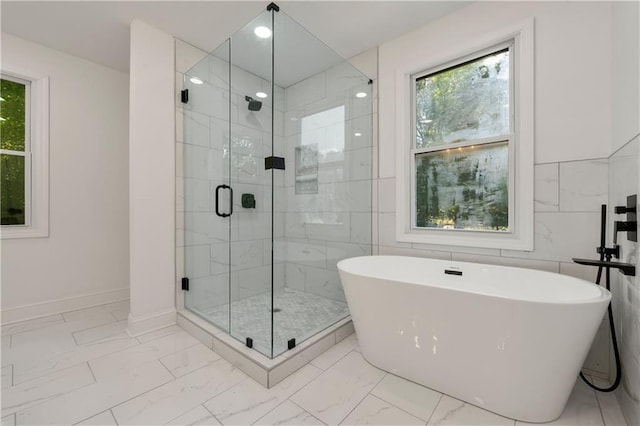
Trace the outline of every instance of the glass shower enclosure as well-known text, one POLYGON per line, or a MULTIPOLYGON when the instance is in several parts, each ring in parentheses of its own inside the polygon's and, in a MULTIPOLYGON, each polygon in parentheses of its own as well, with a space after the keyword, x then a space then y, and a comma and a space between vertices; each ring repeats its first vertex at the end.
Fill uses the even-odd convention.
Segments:
POLYGON ((185 273, 190 287, 185 293, 186 308, 271 359, 348 316, 348 309, 335 263, 344 258, 371 254, 372 213, 372 87, 369 79, 271 3, 265 11, 185 73, 183 91, 185 273))

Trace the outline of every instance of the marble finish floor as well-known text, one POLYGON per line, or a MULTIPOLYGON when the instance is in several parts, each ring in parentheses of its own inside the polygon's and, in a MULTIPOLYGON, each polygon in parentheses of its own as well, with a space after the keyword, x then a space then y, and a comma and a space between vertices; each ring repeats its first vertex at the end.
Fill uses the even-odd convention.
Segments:
MULTIPOLYGON (((275 311, 273 317, 273 356, 279 355, 288 350, 287 342, 294 337, 298 344, 349 315, 347 303, 309 293, 287 288, 275 289, 273 301, 275 311)), ((271 303, 271 293, 269 292, 231 302, 231 334, 243 342, 248 336, 253 339, 254 349, 271 358, 271 332, 272 328, 271 303)), ((194 312, 221 328, 228 330, 229 316, 229 304, 214 306, 201 305, 191 308, 194 312)))
MULTIPOLYGON (((505 418, 379 370, 366 362, 360 353, 356 336, 349 336, 271 389, 266 389, 175 325, 134 338, 126 334, 127 301, 2 326, 2 425, 165 425, 269 425, 278 424, 307 425, 368 424, 391 425, 502 425, 520 426, 524 423, 505 418)), ((614 395, 597 394, 578 380, 563 415, 553 425, 625 425, 614 395)))

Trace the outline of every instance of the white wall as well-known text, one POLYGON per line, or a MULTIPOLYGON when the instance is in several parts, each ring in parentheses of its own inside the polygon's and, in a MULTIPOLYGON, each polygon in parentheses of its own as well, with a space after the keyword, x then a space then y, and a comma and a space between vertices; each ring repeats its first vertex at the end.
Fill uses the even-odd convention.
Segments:
MULTIPOLYGON (((397 254, 527 267, 578 276, 590 280, 595 280, 595 269, 572 264, 572 257, 593 257, 598 244, 600 204, 607 203, 608 179, 608 157, 611 151, 612 119, 612 3, 534 2, 477 2, 379 47, 379 117, 378 250, 379 254, 397 254), (395 149, 396 69, 427 55, 444 57, 459 45, 467 44, 476 38, 530 17, 535 19, 535 165, 534 252, 458 247, 396 242, 395 235, 395 149)), ((603 326, 585 366, 604 376, 608 375, 608 330, 603 326)))
POLYGON ((175 271, 175 182, 174 42, 173 37, 138 20, 131 23, 130 73, 129 192, 131 310, 127 327, 130 334, 136 335, 171 324, 176 322, 174 281, 175 271))
POLYGON ((50 76, 50 231, 48 238, 2 240, 2 322, 4 323, 127 298, 129 281, 128 206, 128 75, 112 69, 3 33, 2 38, 2 66, 20 69, 33 76, 50 76))
POLYGON ((638 2, 615 2, 613 6, 613 105, 612 113, 613 127, 612 152, 616 150, 640 133, 640 19, 640 6, 638 2))
MULTIPOLYGON (((444 57, 457 45, 467 43, 473 38, 528 17, 535 17, 535 63, 536 85, 535 132, 536 136, 535 157, 536 164, 561 161, 607 157, 610 153, 611 123, 611 68, 612 54, 611 3, 497 2, 479 2, 436 21, 420 29, 380 46, 380 78, 381 140, 381 157, 394 159, 393 143, 394 134, 391 110, 396 107, 392 96, 395 63, 414 62, 414 57, 429 55, 444 57)), ((380 177, 393 176, 394 161, 385 161, 380 164, 380 177)))

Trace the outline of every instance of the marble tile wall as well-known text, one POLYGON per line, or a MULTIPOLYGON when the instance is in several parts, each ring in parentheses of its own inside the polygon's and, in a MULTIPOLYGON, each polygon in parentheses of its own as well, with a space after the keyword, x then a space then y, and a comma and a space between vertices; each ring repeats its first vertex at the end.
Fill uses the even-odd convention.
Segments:
POLYGON ((278 257, 286 263, 285 274, 287 287, 305 291, 335 300, 346 301, 335 265, 344 258, 371 254, 372 222, 372 169, 373 145, 372 100, 375 96, 367 78, 346 61, 323 72, 316 74, 285 89, 285 118, 284 122, 287 164, 284 195, 286 199, 284 214, 286 246, 278 257), (311 167, 301 171, 296 166, 296 156, 306 149, 316 153, 317 163, 312 154, 311 167), (367 97, 357 97, 356 93, 366 93, 367 97))
MULTIPOLYGON (((611 283, 613 298, 612 302, 617 336, 623 370, 622 382, 616 393, 619 402, 627 418, 628 424, 640 424, 640 282, 638 277, 625 276, 618 272, 614 272, 611 283)), ((613 215, 613 207, 619 205, 626 205, 626 196, 639 193, 639 152, 640 134, 636 136, 614 153, 609 159, 609 215, 613 216, 608 221, 609 244, 612 240, 612 226, 614 220, 626 220, 626 215, 613 215)), ((625 233, 619 233, 618 242, 621 247, 621 257, 620 261, 634 264, 640 268, 639 250, 640 246, 637 242, 628 241, 625 233)), ((611 375, 615 374, 613 365, 611 375)))

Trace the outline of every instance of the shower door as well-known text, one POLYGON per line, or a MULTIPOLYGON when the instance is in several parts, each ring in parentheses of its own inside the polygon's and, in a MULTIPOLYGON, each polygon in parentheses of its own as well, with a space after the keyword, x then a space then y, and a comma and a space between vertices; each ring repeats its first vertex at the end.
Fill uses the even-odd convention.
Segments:
POLYGON ((232 336, 266 356, 272 357, 272 315, 272 288, 274 270, 272 260, 273 233, 272 228, 272 194, 274 170, 264 160, 272 156, 273 118, 272 45, 272 30, 271 13, 265 11, 245 27, 233 34, 230 40, 231 111, 230 142, 230 186, 234 189, 233 213, 230 231, 230 314, 229 332, 232 336))
POLYGON ((184 138, 185 270, 190 284, 185 296, 185 306, 242 342, 269 357, 273 357, 272 348, 272 284, 275 278, 272 258, 273 238, 273 169, 266 167, 266 159, 273 156, 273 97, 271 37, 256 37, 255 27, 271 32, 271 13, 265 12, 197 64, 185 75, 184 86, 188 91, 188 100, 184 104, 184 138))
POLYGON ((230 324, 231 278, 230 247, 231 230, 237 221, 231 202, 233 195, 231 164, 230 124, 231 114, 229 90, 230 78, 229 54, 230 39, 216 50, 202 59, 184 75, 182 98, 183 117, 184 245, 185 274, 189 288, 185 293, 185 307, 227 332, 230 324))

